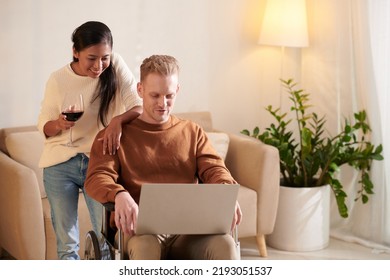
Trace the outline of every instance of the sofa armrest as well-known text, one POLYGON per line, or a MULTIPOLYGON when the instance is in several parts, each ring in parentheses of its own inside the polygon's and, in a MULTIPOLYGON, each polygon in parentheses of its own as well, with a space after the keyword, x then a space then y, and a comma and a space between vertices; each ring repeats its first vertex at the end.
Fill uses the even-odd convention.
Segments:
POLYGON ((45 244, 44 222, 41 198, 38 184, 36 176, 33 170, 15 161, 2 152, 0 152, 0 214, 0 246, 17 259, 45 259, 45 244))
POLYGON ((229 148, 226 159, 226 165, 239 184, 257 191, 257 234, 268 234, 272 232, 274 227, 277 210, 279 194, 280 180, 279 151, 274 147, 265 144, 258 140, 242 135, 229 134, 230 139, 229 148))

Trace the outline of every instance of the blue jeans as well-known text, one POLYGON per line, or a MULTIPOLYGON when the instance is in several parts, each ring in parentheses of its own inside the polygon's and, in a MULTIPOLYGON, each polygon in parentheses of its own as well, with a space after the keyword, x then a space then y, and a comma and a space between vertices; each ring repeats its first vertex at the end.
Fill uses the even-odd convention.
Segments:
POLYGON ((43 173, 43 178, 45 189, 51 208, 51 217, 57 241, 57 253, 59 259, 81 259, 78 253, 79 247, 78 202, 80 189, 83 192, 90 216, 94 231, 101 237, 102 215, 103 208, 101 204, 88 196, 84 189, 84 183, 87 171, 89 159, 85 154, 78 154, 66 162, 50 167, 44 168, 43 173))

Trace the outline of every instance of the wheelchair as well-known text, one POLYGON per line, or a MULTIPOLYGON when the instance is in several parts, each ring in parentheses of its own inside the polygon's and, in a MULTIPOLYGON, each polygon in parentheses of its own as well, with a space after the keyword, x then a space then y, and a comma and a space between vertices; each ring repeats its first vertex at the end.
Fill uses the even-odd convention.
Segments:
POLYGON ((110 215, 115 209, 115 204, 112 202, 107 203, 103 204, 103 213, 102 218, 103 220, 101 234, 102 232, 102 240, 99 239, 96 233, 92 230, 87 233, 85 239, 85 243, 84 260, 123 260, 123 240, 124 236, 122 231, 118 229, 118 242, 116 242, 115 237, 117 232, 110 227, 110 215))
MULTIPOLYGON (((110 215, 115 209, 115 203, 111 202, 103 204, 103 213, 102 217, 103 221, 101 234, 102 233, 103 240, 99 240, 97 234, 92 230, 86 233, 84 259, 87 260, 124 260, 124 235, 121 229, 118 230, 118 241, 116 242, 115 238, 117 231, 110 227, 110 215)), ((235 242, 237 251, 239 256, 241 256, 240 249, 240 243, 238 239, 238 227, 236 226, 231 234, 235 242)))

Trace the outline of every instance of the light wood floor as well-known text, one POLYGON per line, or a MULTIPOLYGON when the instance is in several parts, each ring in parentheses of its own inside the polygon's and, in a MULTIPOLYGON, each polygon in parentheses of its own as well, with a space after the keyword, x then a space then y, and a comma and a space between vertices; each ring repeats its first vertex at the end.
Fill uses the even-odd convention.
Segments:
POLYGON ((267 248, 268 252, 268 258, 261 258, 257 250, 255 238, 247 238, 240 241, 241 245, 241 259, 246 260, 262 259, 265 260, 338 260, 390 260, 390 253, 371 249, 358 244, 345 242, 337 239, 331 238, 328 247, 322 250, 307 252, 290 252, 277 250, 270 247, 267 248))

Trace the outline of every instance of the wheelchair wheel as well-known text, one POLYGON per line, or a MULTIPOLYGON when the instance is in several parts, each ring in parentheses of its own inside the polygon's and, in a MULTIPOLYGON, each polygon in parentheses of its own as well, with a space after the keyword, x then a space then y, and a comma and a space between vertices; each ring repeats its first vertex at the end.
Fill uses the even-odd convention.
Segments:
POLYGON ((100 260, 101 258, 101 254, 99 242, 96 233, 93 231, 89 231, 86 235, 85 246, 85 250, 84 259, 87 260, 100 260))

